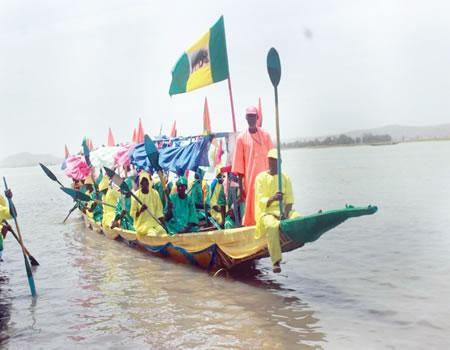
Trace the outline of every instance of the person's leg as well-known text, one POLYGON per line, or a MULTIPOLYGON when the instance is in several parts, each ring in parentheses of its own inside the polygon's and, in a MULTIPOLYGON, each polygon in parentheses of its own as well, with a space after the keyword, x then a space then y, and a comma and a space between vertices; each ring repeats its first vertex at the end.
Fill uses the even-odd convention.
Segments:
POLYGON ((267 236, 268 248, 270 256, 272 261, 273 267, 274 272, 280 272, 281 268, 279 267, 282 257, 281 247, 280 243, 279 232, 279 221, 274 216, 270 215, 266 215, 263 219, 263 229, 267 236))

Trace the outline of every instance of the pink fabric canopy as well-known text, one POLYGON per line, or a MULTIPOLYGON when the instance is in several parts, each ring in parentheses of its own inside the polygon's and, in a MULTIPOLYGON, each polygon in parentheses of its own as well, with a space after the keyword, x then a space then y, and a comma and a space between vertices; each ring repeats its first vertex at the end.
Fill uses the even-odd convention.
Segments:
POLYGON ((114 162, 116 167, 128 166, 130 164, 129 151, 136 145, 134 144, 124 144, 126 145, 121 145, 118 150, 114 155, 114 162))
POLYGON ((91 171, 89 167, 86 163, 83 156, 77 155, 75 156, 69 156, 66 160, 66 168, 64 172, 66 176, 67 176, 75 180, 80 180, 84 179, 89 175, 91 171))

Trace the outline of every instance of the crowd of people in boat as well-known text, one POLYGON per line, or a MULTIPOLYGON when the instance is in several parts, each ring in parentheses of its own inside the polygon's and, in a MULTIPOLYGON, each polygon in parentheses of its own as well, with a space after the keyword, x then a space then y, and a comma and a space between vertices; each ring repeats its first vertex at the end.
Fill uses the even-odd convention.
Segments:
MULTIPOLYGON (((179 174, 177 178, 171 181, 162 174, 157 175, 144 170, 133 176, 127 176, 123 180, 131 192, 115 186, 107 174, 100 174, 95 180, 92 174, 81 180, 74 180, 72 186, 90 197, 90 201, 79 201, 79 209, 92 220, 104 227, 113 228, 117 227, 127 230, 133 230, 140 236, 191 233, 223 228, 228 229, 241 226, 255 226, 255 239, 265 236, 275 272, 280 272, 281 252, 279 226, 280 220, 299 216, 291 209, 294 201, 290 179, 285 173, 281 174, 282 182, 282 191, 278 190, 278 152, 273 146, 270 134, 258 126, 258 111, 256 107, 250 107, 245 111, 248 128, 237 136, 231 166, 223 168, 216 168, 215 178, 209 182, 204 179, 205 173, 200 167, 196 170, 194 178, 190 181, 184 174, 179 174)), ((7 202, 0 195, 0 218, 1 222, 0 255, 2 248, 2 239, 10 229, 5 220, 10 218, 7 202)), ((6 196, 13 196, 9 191, 6 196)))

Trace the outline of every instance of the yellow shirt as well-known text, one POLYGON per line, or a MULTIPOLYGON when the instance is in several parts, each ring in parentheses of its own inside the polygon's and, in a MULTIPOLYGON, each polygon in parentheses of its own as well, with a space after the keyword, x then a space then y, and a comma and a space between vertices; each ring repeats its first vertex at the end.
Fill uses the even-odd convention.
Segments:
POLYGON ((3 220, 6 220, 11 218, 8 202, 1 194, 0 196, 0 225, 3 220))
POLYGON ((115 207, 111 207, 104 205, 103 208, 102 226, 110 227, 112 223, 115 218, 115 208, 120 197, 120 192, 117 190, 113 188, 109 188, 106 194, 103 198, 103 202, 113 205, 115 207))
MULTIPOLYGON (((142 206, 137 202, 135 198, 131 197, 131 205, 130 214, 134 221, 134 225, 136 232, 141 234, 145 234, 149 233, 152 229, 156 227, 160 227, 159 223, 153 218, 150 215, 147 211, 142 212, 137 218, 136 213, 142 206)), ((141 189, 135 192, 135 195, 147 206, 149 211, 158 219, 163 217, 163 211, 162 204, 161 200, 157 191, 151 188, 150 187, 148 195, 141 192, 141 189)))
MULTIPOLYGON (((270 197, 272 197, 278 190, 278 175, 270 175, 266 170, 257 176, 255 182, 255 208, 256 230, 259 234, 261 229, 260 224, 262 217, 267 214, 273 214, 277 216, 280 216, 279 203, 278 201, 273 201, 269 207, 267 207, 267 203, 270 197)), ((294 203, 291 181, 287 175, 283 173, 282 180, 283 206, 294 203)))

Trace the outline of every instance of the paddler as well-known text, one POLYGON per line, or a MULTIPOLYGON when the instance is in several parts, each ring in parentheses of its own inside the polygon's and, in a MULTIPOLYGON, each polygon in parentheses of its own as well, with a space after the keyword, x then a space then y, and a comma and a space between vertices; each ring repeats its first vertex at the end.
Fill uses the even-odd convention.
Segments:
POLYGON ((279 231, 280 220, 287 218, 292 218, 300 216, 292 208, 294 201, 291 182, 289 178, 286 174, 282 173, 282 192, 278 192, 278 176, 277 163, 278 165, 277 149, 272 149, 268 152, 267 159, 268 157, 269 170, 261 173, 256 177, 255 186, 255 211, 256 223, 255 238, 259 239, 264 233, 267 237, 268 248, 273 266, 273 271, 277 273, 281 272, 280 263, 282 258, 279 231), (284 207, 283 217, 280 217, 279 201, 282 200, 284 207))
MULTIPOLYGON (((102 184, 105 180, 107 188, 106 192, 102 200, 105 203, 112 206, 105 205, 103 206, 102 225, 104 227, 110 227, 115 219, 116 214, 115 210, 118 202, 120 199, 121 195, 117 188, 110 186, 110 181, 109 177, 105 175, 102 180, 100 184, 102 184)), ((99 188, 100 191, 100 185, 99 188)))
POLYGON ((224 187, 223 185, 224 177, 219 167, 216 171, 216 177, 211 184, 211 190, 210 188, 211 197, 210 201, 211 209, 211 215, 217 223, 218 222, 223 228, 225 221, 226 201, 224 187))
POLYGON ((135 194, 143 204, 142 207, 135 198, 131 198, 131 206, 130 211, 136 233, 142 237, 146 235, 158 235, 156 236, 164 235, 166 232, 164 228, 147 212, 150 211, 154 217, 158 218, 160 222, 164 223, 164 218, 162 204, 158 192, 152 188, 152 182, 150 174, 144 170, 139 173, 139 188, 135 193, 135 194))
MULTIPOLYGON (((133 219, 131 216, 131 192, 126 192, 121 194, 121 198, 118 200, 115 211, 115 219, 111 227, 120 227, 127 230, 134 231, 133 219)), ((125 183, 127 184, 128 188, 132 189, 133 184, 133 180, 130 178, 126 178, 125 183)))
POLYGON ((100 223, 102 222, 103 215, 103 211, 104 209, 101 203, 95 202, 96 200, 101 202, 106 193, 108 189, 109 185, 109 181, 107 177, 108 176, 102 176, 101 180, 98 184, 98 192, 94 190, 90 195, 91 199, 93 202, 92 204, 88 210, 88 212, 92 213, 92 218, 93 218, 95 222, 100 223))
MULTIPOLYGON (((1 194, 0 196, 0 250, 0 261, 4 261, 2 260, 3 246, 3 241, 8 231, 12 231, 10 225, 5 221, 11 218, 9 206, 7 201, 1 194)), ((7 190, 4 195, 8 198, 12 198, 12 194, 11 190, 7 190)))
POLYGON ((198 230, 198 217, 194 203, 191 197, 186 193, 187 185, 187 180, 185 176, 181 176, 176 182, 177 192, 170 195, 165 217, 167 222, 167 227, 171 234, 193 232, 198 230))
POLYGON ((207 221, 206 212, 209 208, 209 200, 208 185, 204 178, 205 171, 200 168, 198 168, 194 176, 195 180, 191 185, 191 187, 188 192, 195 206, 197 215, 199 221, 207 221))
POLYGON ((270 135, 267 131, 257 127, 258 112, 256 107, 250 107, 246 109, 246 118, 248 125, 248 129, 237 136, 233 159, 232 171, 240 176, 243 181, 243 185, 245 193, 245 212, 243 222, 243 226, 251 226, 255 224, 255 203, 254 205, 255 195, 254 184, 257 175, 262 172, 268 169, 267 153, 273 146, 270 135))

